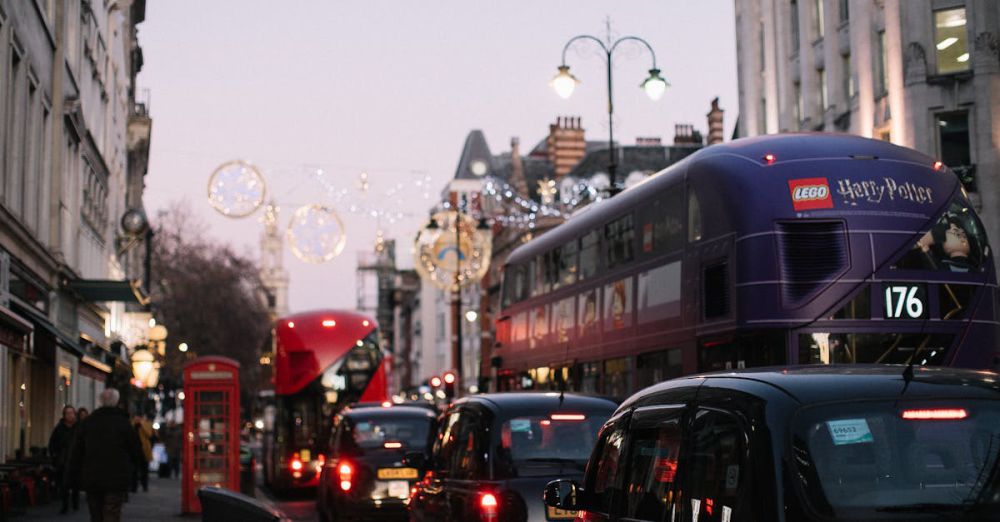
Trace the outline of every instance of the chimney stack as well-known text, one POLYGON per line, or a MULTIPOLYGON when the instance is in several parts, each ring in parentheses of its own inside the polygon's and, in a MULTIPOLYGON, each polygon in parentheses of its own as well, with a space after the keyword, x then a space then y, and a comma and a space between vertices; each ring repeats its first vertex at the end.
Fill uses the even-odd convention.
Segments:
POLYGON ((707 115, 709 132, 707 145, 711 145, 723 142, 724 136, 724 131, 723 120, 724 110, 720 109, 718 104, 719 100, 717 96, 711 103, 711 110, 707 115))
POLYGON ((511 171, 509 179, 510 185, 514 188, 518 195, 524 198, 529 198, 529 193, 525 176, 522 158, 520 154, 518 137, 512 137, 510 142, 511 150, 511 171))
POLYGON ((555 176, 557 180, 569 173, 584 156, 586 151, 586 144, 580 117, 558 117, 556 124, 550 124, 550 133, 546 140, 548 161, 553 165, 555 176))
POLYGON ((676 124, 675 127, 674 145, 689 144, 695 144, 702 145, 702 137, 699 131, 695 130, 692 124, 676 124))

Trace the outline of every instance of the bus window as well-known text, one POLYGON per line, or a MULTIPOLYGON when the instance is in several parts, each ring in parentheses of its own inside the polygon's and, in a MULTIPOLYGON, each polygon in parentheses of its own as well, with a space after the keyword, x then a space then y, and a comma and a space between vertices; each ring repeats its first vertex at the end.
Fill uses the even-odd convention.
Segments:
POLYGON ((962 196, 957 196, 950 203, 947 210, 938 220, 893 267, 898 269, 935 270, 962 273, 983 271, 989 264, 990 251, 983 226, 976 214, 969 206, 962 196))
POLYGON ((632 214, 628 214, 606 225, 605 226, 605 238, 606 268, 610 269, 630 262, 634 257, 634 222, 632 214))
POLYGON ((776 331, 774 332, 752 333, 744 334, 736 338, 731 338, 715 340, 705 340, 700 343, 698 355, 698 371, 702 372, 768 366, 781 365, 786 363, 786 356, 785 333, 776 331))
POLYGON ((595 230, 588 233, 582 237, 579 258, 580 272, 579 276, 581 280, 596 276, 599 267, 600 249, 600 233, 595 230))
POLYGON ((683 216, 683 190, 679 187, 672 188, 662 197, 652 202, 641 211, 641 253, 646 254, 656 254, 678 250, 683 246, 684 239, 683 216))
POLYGON ((836 333, 815 332, 799 334, 799 364, 871 363, 882 364, 907 364, 912 358, 915 364, 926 364, 939 365, 943 363, 945 356, 953 341, 953 336, 948 334, 888 333, 836 333))
POLYGON ((702 227, 700 205, 697 195, 693 188, 689 187, 688 192, 688 241, 691 242, 699 241, 702 237, 702 227))
POLYGON ((577 265, 577 242, 574 240, 554 250, 556 265, 556 273, 553 287, 554 289, 574 283, 576 281, 577 265))
POLYGON ((637 388, 640 389, 683 375, 682 353, 681 349, 671 349, 669 350, 661 351, 639 355, 636 363, 637 388))

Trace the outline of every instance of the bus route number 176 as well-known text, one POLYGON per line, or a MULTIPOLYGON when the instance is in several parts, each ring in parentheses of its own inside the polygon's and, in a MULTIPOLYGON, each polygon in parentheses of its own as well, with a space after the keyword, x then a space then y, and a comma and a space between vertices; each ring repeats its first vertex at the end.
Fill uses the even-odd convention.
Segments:
POLYGON ((921 285, 887 285, 884 287, 885 305, 884 317, 888 319, 919 319, 925 317, 926 308, 925 303, 925 297, 926 293, 921 285))

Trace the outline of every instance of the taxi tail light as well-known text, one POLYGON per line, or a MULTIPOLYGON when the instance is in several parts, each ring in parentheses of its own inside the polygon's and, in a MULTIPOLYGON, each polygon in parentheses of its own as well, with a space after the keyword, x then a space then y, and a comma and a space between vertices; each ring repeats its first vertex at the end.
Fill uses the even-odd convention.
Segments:
POLYGON ((325 455, 321 454, 319 454, 314 462, 314 465, 318 472, 320 470, 324 467, 326 460, 325 455))
POLYGON ((492 493, 487 492, 482 494, 481 495, 479 501, 479 511, 481 515, 481 520, 486 521, 495 522, 498 518, 498 498, 492 493))
POLYGON ((341 462, 338 467, 338 473, 341 491, 342 490, 346 492, 351 490, 352 485, 352 479, 354 472, 353 466, 346 462, 341 462))
POLYGON ((384 448, 389 449, 398 449, 402 448, 402 443, 397 441, 390 441, 384 443, 384 448))
POLYGON ((936 408, 934 409, 910 409, 902 411, 901 417, 906 420, 960 420, 968 417, 968 412, 963 408, 936 408))
POLYGON ((291 460, 289 464, 290 469, 295 472, 302 471, 303 467, 303 463, 298 456, 294 456, 291 460))

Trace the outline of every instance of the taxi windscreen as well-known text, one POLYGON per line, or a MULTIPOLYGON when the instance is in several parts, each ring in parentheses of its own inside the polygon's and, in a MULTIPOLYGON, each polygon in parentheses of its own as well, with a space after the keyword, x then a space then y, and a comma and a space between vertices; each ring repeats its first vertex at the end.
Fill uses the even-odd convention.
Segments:
POLYGON ((381 417, 376 418, 356 419, 350 431, 351 439, 356 449, 368 450, 391 449, 389 450, 410 449, 416 451, 422 451, 428 446, 429 434, 432 422, 428 418, 414 417, 381 417))
POLYGON ((501 441, 500 468, 506 468, 510 476, 525 477, 550 475, 562 472, 583 472, 600 429, 612 412, 552 413, 548 415, 530 415, 513 417, 502 422, 500 437, 501 441))
POLYGON ((797 415, 793 430, 791 458, 807 504, 823 515, 844 518, 861 517, 861 512, 906 513, 914 512, 963 513, 997 508, 1000 500, 1000 401, 983 400, 923 401, 910 400, 826 405, 807 409, 797 415))

